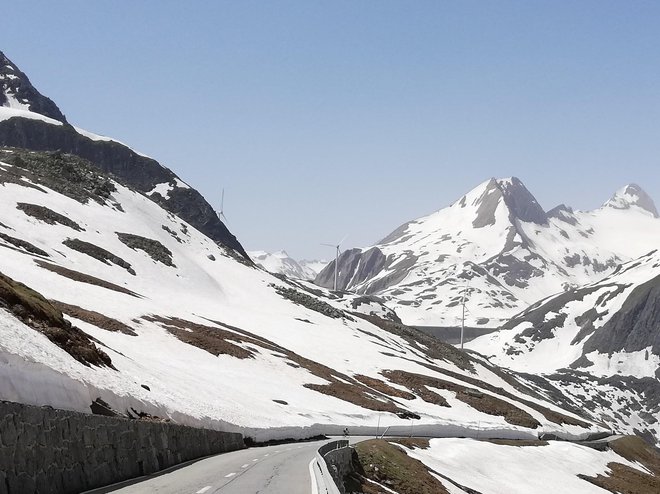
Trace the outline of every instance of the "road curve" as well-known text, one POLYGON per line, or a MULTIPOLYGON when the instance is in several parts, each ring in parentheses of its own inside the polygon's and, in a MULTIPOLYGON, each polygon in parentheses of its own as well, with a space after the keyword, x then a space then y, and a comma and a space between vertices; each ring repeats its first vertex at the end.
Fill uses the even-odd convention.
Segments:
POLYGON ((313 442, 295 443, 273 446, 253 448, 222 454, 197 461, 166 473, 156 474, 138 482, 132 481, 130 486, 123 483, 89 492, 96 494, 108 493, 119 494, 253 494, 310 494, 312 490, 312 481, 309 466, 319 447, 332 440, 322 440, 313 442))

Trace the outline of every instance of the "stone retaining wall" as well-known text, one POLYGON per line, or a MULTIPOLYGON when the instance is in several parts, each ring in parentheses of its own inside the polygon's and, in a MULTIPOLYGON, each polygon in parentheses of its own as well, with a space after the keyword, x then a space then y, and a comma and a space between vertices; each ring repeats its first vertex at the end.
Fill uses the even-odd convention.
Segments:
POLYGON ((236 450, 244 447, 243 438, 240 434, 200 429, 167 423, 106 417, 0 401, 0 494, 26 494, 75 493, 155 472, 182 462, 214 454, 236 450))

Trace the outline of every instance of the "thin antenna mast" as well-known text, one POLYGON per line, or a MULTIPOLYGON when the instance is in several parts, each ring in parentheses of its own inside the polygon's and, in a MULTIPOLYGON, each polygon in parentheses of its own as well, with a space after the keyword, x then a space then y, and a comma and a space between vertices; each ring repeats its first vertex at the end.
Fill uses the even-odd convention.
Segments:
POLYGON ((322 243, 321 245, 332 247, 336 249, 336 254, 335 263, 334 276, 333 291, 337 291, 338 273, 338 260, 341 252, 340 249, 341 244, 347 239, 347 234, 340 242, 336 244, 332 244, 322 243))
POLYGON ((465 285, 463 292, 462 299, 462 319, 460 339, 460 347, 462 351, 464 347, 464 339, 465 317, 465 309, 466 304, 467 292, 469 285, 470 279, 468 278, 465 285))
POLYGON ((222 190, 221 197, 221 201, 220 210, 218 216, 222 219, 223 219, 225 223, 228 223, 228 221, 224 213, 224 187, 222 190))

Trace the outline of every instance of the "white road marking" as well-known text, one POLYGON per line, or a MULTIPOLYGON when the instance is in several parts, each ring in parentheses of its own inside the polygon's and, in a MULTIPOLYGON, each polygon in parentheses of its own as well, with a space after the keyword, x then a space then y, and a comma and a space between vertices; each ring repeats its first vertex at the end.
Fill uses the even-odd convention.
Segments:
POLYGON ((274 453, 279 453, 280 451, 281 450, 278 450, 274 451, 274 453))
POLYGON ((225 474, 225 478, 228 478, 236 475, 236 473, 232 473, 234 472, 230 473, 226 475, 225 474))
POLYGON ((264 455, 264 457, 268 457, 270 455, 268 453, 264 455))
POLYGON ((207 486, 197 491, 196 494, 203 494, 212 488, 212 486, 207 486))
POLYGON ((256 458, 251 461, 253 462, 257 462, 258 460, 258 458, 256 458))
POLYGON ((248 464, 244 464, 240 467, 242 468, 246 468, 250 465, 248 464))
POLYGON ((315 458, 310 461, 309 466, 309 470, 311 481, 311 493, 314 494, 318 494, 318 487, 314 471, 313 471, 315 463, 316 463, 316 459, 315 458))

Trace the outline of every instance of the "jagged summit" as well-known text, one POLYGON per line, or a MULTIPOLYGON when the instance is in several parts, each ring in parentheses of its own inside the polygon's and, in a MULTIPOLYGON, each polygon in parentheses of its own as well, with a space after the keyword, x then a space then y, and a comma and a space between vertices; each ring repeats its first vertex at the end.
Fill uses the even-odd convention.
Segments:
POLYGON ((637 184, 629 184, 617 191, 602 207, 610 207, 616 209, 629 209, 634 206, 650 213, 656 218, 660 217, 657 209, 651 197, 637 184))
POLYGON ((531 222, 538 224, 546 224, 548 219, 545 212, 534 197, 525 186, 519 178, 515 177, 508 179, 502 179, 497 181, 498 186, 502 192, 505 202, 514 217, 522 221, 531 222))
POLYGON ((546 213, 522 182, 517 176, 512 178, 497 179, 493 178, 481 184, 463 197, 458 203, 462 208, 471 203, 477 210, 477 215, 472 223, 474 228, 481 228, 496 224, 496 211, 502 202, 508 210, 508 216, 510 221, 518 220, 542 225, 547 224, 548 219, 546 213))
POLYGON ((66 118, 54 102, 40 93, 31 83, 28 77, 10 60, 0 50, 0 106, 26 110, 43 115, 66 124, 67 122, 66 118))

